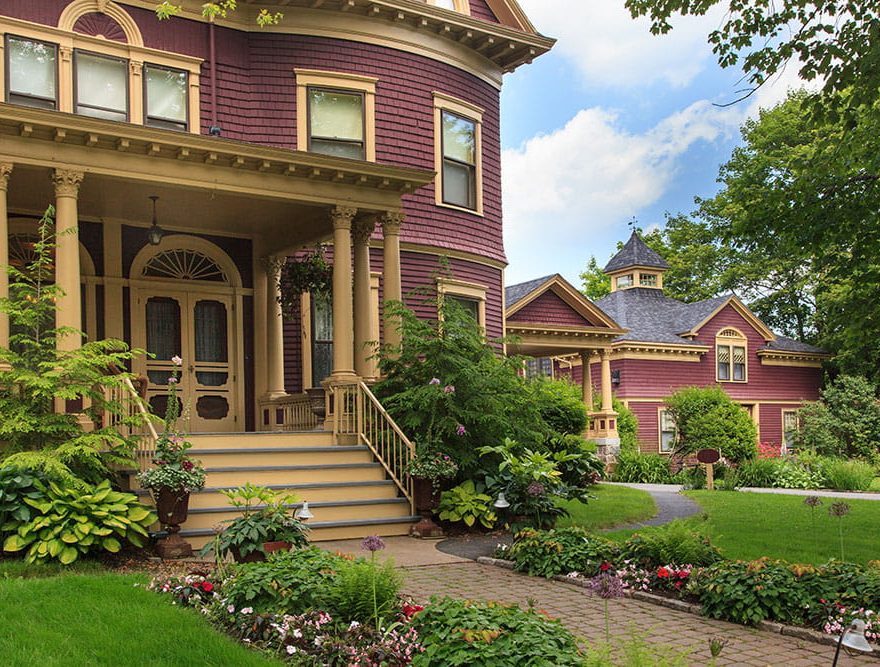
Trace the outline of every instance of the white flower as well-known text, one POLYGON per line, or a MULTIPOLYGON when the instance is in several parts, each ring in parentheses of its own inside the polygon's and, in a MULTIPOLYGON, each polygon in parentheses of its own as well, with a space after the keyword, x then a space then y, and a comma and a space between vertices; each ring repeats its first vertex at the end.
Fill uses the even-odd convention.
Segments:
POLYGON ((181 357, 177 355, 176 355, 171 358, 171 362, 176 366, 181 366, 183 361, 181 357))
POLYGON ((227 609, 228 613, 234 613, 235 611, 235 606, 231 604, 227 606, 227 609))
POLYGON ((360 626, 359 622, 355 621, 352 621, 349 627, 349 630, 352 630, 360 626))
POLYGON ((313 642, 316 647, 320 647, 322 643, 322 638, 320 637, 315 637, 314 641, 313 642))
POLYGON ((286 650, 289 655, 293 655, 297 651, 296 647, 291 645, 286 645, 286 650))
POLYGON ((301 630, 297 628, 293 630, 292 635, 293 637, 297 638, 301 638, 302 634, 301 630))
POLYGON ((248 615, 252 613, 253 613, 253 608, 249 607, 245 607, 240 610, 241 615, 248 615))

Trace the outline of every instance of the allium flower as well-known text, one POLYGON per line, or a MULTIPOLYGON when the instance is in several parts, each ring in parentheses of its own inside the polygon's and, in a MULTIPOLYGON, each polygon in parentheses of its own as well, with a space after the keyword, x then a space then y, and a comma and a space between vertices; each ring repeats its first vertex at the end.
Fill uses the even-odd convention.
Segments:
POLYGON ((545 494, 545 489, 544 485, 539 482, 532 482, 527 486, 526 493, 531 496, 536 497, 541 496, 545 494))
POLYGON ((430 380, 429 385, 437 385, 441 384, 441 382, 439 378, 438 378, 435 377, 430 380))
POLYGON ((171 358, 171 362, 176 366, 181 366, 183 361, 181 357, 177 355, 176 355, 171 358))
POLYGON ((456 434, 459 436, 464 436, 467 432, 465 426, 459 424, 456 429, 456 434))
POLYGON ((589 580, 588 589, 589 593, 606 600, 619 598, 623 597, 625 588, 623 581, 615 575, 606 573, 602 573, 589 580))
POLYGON ((385 548, 385 542, 378 536, 375 535, 364 538, 361 544, 361 549, 372 552, 381 550, 385 548))
POLYGON ((446 385, 444 388, 444 393, 449 394, 454 394, 455 392, 455 387, 452 385, 446 385))
POLYGON ((850 511, 850 507, 848 503, 844 502, 836 502, 831 505, 829 509, 829 515, 836 517, 842 517, 847 515, 850 511))
POLYGON ((803 502, 807 506, 811 508, 817 507, 823 504, 821 499, 817 496, 810 495, 805 498, 803 502))

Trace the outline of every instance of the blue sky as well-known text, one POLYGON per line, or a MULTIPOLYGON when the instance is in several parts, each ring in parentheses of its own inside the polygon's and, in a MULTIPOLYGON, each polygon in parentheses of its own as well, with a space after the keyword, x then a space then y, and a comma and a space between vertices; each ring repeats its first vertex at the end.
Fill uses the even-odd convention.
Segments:
POLYGON ((506 251, 510 262, 506 276, 507 285, 557 272, 579 287, 578 275, 593 254, 604 264, 619 241, 628 237, 627 223, 635 216, 644 229, 663 224, 665 212, 691 212, 695 196, 711 196, 717 190, 717 171, 739 141, 739 126, 762 106, 771 106, 783 98, 790 87, 798 85, 794 68, 748 100, 729 107, 716 106, 736 99, 742 86, 738 69, 720 70, 705 37, 719 23, 720 15, 676 20, 674 30, 666 36, 651 36, 645 21, 633 21, 623 6, 625 0, 519 0, 541 33, 559 39, 553 51, 506 77, 502 97, 502 136, 506 251))

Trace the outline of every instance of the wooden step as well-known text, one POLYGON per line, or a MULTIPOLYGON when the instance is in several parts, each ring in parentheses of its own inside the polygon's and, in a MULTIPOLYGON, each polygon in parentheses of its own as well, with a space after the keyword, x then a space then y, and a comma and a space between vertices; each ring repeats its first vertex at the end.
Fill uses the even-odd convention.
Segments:
MULTIPOLYGON (((309 502, 309 508, 315 514, 315 518, 323 522, 378 518, 398 518, 409 514, 409 503, 403 498, 383 498, 364 500, 344 500, 324 502, 309 502)), ((190 528, 211 528, 234 519, 242 514, 240 510, 227 506, 190 509, 186 525, 190 528)), ((301 503, 287 506, 292 513, 301 508, 301 503)))
POLYGON ((244 466, 271 466, 316 465, 369 463, 374 460, 372 453, 366 446, 332 446, 327 446, 267 447, 259 446, 239 448, 227 448, 211 449, 193 447, 189 452, 193 458, 199 460, 204 467, 209 468, 244 466))
MULTIPOLYGON (((363 519, 336 521, 309 521, 310 532, 309 539, 313 542, 361 538, 369 535, 388 536, 408 535, 411 525, 421 519, 416 515, 407 515, 395 518, 377 519, 363 519)), ((214 531, 209 528, 201 528, 195 529, 187 527, 188 521, 180 533, 197 551, 212 538, 214 531)))
POLYGON ((287 484, 381 480, 385 479, 385 471, 379 463, 355 463, 351 464, 281 466, 236 466, 207 468, 207 485, 212 486, 239 486, 247 482, 263 486, 279 484, 287 484))
POLYGON ((333 432, 323 431, 284 431, 236 433, 200 433, 187 436, 187 440, 192 443, 193 448, 206 449, 242 449, 254 447, 266 448, 271 447, 312 447, 331 446, 335 444, 333 432))

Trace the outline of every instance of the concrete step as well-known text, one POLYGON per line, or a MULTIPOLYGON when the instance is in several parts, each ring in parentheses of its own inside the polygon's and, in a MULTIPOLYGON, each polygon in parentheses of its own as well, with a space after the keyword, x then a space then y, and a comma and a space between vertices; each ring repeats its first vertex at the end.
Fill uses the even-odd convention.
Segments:
POLYGON ((385 479, 385 470, 377 463, 360 463, 323 465, 313 464, 309 465, 255 466, 237 466, 206 468, 207 476, 207 485, 213 487, 237 487, 247 482, 263 486, 282 484, 324 483, 337 482, 377 481, 385 479))
POLYGON ((333 432, 323 431, 285 431, 234 433, 201 433, 188 435, 187 440, 192 443, 194 448, 207 449, 238 449, 256 447, 264 448, 269 447, 312 447, 331 446, 335 444, 333 432))
POLYGON ((369 463, 374 460, 372 453, 366 446, 295 446, 264 447, 260 446, 237 448, 209 448, 193 447, 189 452, 193 457, 201 462, 204 467, 209 468, 244 466, 281 466, 346 464, 369 463))
MULTIPOLYGON (((418 515, 407 515, 395 518, 375 519, 364 519, 336 521, 309 521, 310 532, 309 539, 313 542, 360 538, 370 535, 388 536, 407 535, 412 524, 420 520, 418 515)), ((210 540, 214 533, 211 528, 190 528, 187 522, 179 533, 190 542, 197 551, 210 540)))

